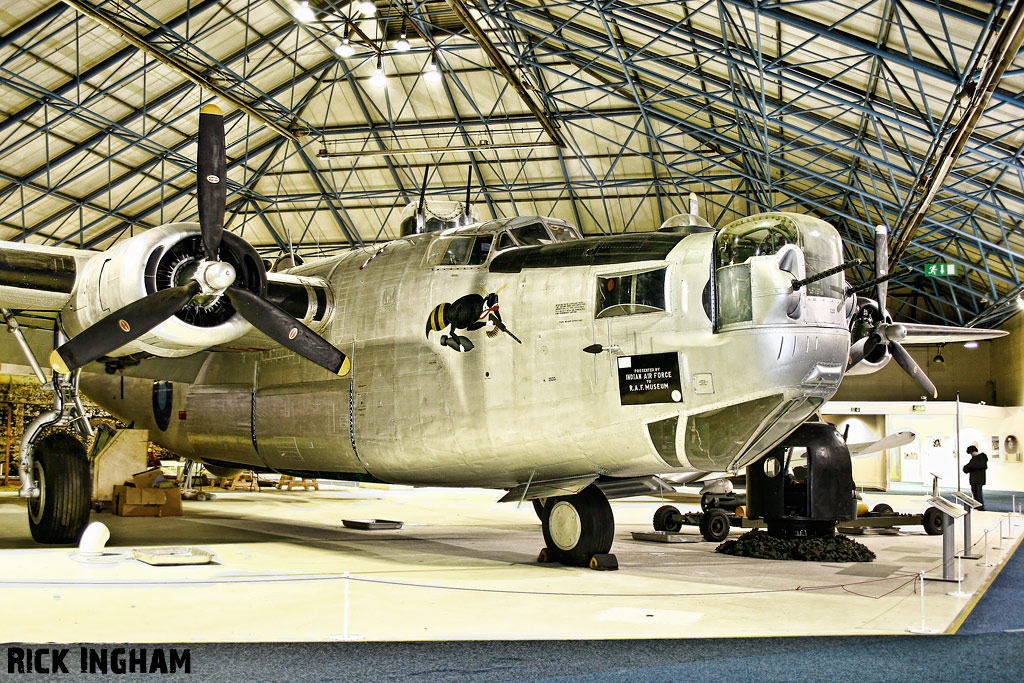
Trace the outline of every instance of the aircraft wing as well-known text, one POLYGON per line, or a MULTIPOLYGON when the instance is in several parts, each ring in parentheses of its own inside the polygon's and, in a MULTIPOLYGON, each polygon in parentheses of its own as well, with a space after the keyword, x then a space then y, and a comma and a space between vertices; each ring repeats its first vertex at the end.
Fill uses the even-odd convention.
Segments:
MULTIPOLYGON (((66 248, 0 241, 0 307, 15 310, 48 311, 55 312, 64 307, 70 299, 79 274, 86 263, 99 252, 66 248)), ((26 325, 30 325, 31 316, 26 316, 26 325)))
POLYGON ((906 344, 934 344, 976 341, 1001 337, 1009 333, 1001 330, 933 325, 910 323, 899 323, 906 331, 906 337, 901 343, 906 344))
POLYGON ((855 457, 874 453, 889 449, 896 448, 912 442, 917 437, 914 432, 905 431, 888 435, 878 440, 870 442, 864 442, 853 444, 848 444, 851 456, 855 457))

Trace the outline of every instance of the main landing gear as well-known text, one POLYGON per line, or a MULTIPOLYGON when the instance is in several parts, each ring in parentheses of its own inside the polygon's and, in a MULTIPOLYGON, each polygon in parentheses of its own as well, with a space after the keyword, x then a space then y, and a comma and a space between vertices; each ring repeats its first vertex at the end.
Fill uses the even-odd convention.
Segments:
POLYGON ((599 570, 613 570, 618 568, 617 559, 609 552, 613 540, 614 520, 607 498, 599 488, 592 484, 576 494, 549 498, 544 501, 541 517, 543 534, 546 545, 537 560, 541 562, 556 562, 566 565, 588 567, 599 570))
POLYGON ((29 498, 28 509, 30 530, 34 540, 39 543, 56 544, 75 543, 89 521, 91 491, 90 470, 85 450, 81 442, 69 434, 55 431, 35 443, 31 477, 38 489, 38 496, 29 498))
MULTIPOLYGON (((69 433, 50 429, 72 426, 83 439, 94 435, 80 400, 78 389, 79 371, 66 375, 54 372, 49 383, 10 313, 4 308, 3 313, 10 330, 18 338, 27 359, 43 389, 54 392, 53 409, 42 413, 26 426, 21 440, 20 457, 21 483, 18 496, 28 500, 28 513, 31 535, 36 542, 51 544, 76 543, 89 521, 91 494, 90 464, 82 442, 69 433)), ((64 342, 63 334, 56 328, 54 336, 54 349, 64 342)))

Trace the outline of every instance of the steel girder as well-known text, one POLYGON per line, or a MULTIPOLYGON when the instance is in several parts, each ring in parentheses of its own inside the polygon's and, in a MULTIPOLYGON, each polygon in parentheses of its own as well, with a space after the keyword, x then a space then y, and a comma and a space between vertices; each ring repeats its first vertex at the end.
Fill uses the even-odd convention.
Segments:
MULTIPOLYGON (((492 217, 518 211, 559 211, 591 232, 651 229, 666 216, 685 210, 685 193, 697 191, 716 224, 758 209, 811 211, 837 224, 852 254, 870 258, 873 225, 896 220, 925 169, 924 159, 959 116, 958 94, 969 88, 998 17, 994 9, 928 0, 789 1, 479 0, 468 8, 504 61, 511 64, 568 145, 566 149, 502 154, 483 152, 438 155, 428 194, 438 197, 470 168, 478 198, 492 217)), ((445 78, 426 108, 415 66, 384 44, 385 19, 360 23, 336 0, 314 0, 318 21, 298 26, 284 0, 146 4, 120 0, 75 0, 93 8, 209 81, 213 91, 242 99, 254 110, 310 137, 286 145, 236 112, 228 120, 232 229, 253 230, 266 249, 296 248, 326 250, 381 237, 381 221, 417 193, 424 159, 395 157, 332 168, 314 159, 318 146, 381 149, 415 140, 457 139, 464 146, 486 137, 535 135, 536 120, 441 3, 418 0, 379 1, 380 17, 399 17, 426 39, 412 56, 424 63, 434 56, 445 78), (406 76, 382 95, 367 86, 365 75, 378 56, 406 76), (340 29, 357 25, 372 42, 351 60, 333 56, 340 29)), ((121 44, 112 54, 89 49, 90 41, 114 40, 69 8, 57 3, 5 31, 0 43, 0 87, 20 104, 0 120, 0 225, 7 237, 103 247, 135 229, 193 216, 195 108, 209 97, 154 57, 141 57, 135 45, 121 44)), ((993 325, 1014 311, 999 302, 1019 287, 1024 245, 1019 216, 1024 209, 1024 104, 1018 59, 934 201, 903 262, 914 267, 938 260, 959 263, 969 275, 944 282, 916 275, 890 287, 890 305, 903 319, 961 324, 974 318, 993 325)), ((865 267, 853 279, 871 277, 865 267)))

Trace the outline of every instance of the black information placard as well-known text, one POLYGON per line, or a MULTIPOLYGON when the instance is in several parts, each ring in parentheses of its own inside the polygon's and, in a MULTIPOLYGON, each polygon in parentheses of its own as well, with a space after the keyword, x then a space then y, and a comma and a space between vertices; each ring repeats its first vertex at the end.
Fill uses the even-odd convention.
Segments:
POLYGON ((678 354, 674 352, 626 356, 617 358, 620 401, 622 405, 636 405, 660 403, 682 403, 682 398, 678 354))

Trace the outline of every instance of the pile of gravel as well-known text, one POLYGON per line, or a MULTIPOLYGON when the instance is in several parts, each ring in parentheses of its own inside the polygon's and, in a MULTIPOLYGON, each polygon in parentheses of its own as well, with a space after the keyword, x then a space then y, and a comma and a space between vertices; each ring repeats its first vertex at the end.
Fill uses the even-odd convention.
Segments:
POLYGON ((717 552, 738 556, 766 559, 783 560, 796 560, 822 562, 869 562, 875 559, 876 554, 862 544, 842 535, 836 535, 831 538, 819 538, 794 540, 777 538, 764 531, 755 529, 734 540, 727 541, 716 548, 717 552))

